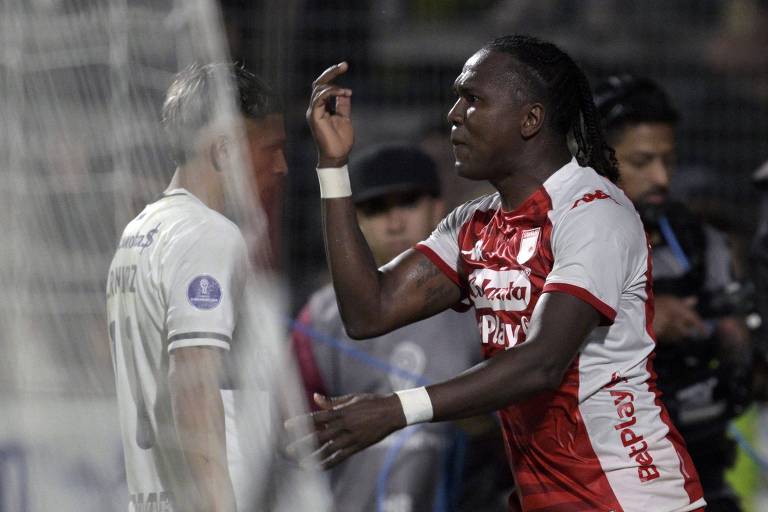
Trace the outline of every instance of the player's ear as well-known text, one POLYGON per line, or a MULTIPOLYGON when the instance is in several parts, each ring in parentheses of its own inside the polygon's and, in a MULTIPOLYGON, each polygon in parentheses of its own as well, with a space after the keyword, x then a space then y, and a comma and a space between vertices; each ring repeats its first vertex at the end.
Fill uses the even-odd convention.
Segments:
POLYGON ((545 108, 539 103, 535 103, 531 104, 528 104, 523 107, 523 115, 521 119, 521 134, 523 138, 527 139, 532 137, 540 131, 543 125, 545 117, 545 108))
POLYGON ((218 173, 230 167, 230 162, 232 158, 232 148, 228 137, 224 135, 221 135, 216 137, 209 147, 209 156, 211 165, 218 173))

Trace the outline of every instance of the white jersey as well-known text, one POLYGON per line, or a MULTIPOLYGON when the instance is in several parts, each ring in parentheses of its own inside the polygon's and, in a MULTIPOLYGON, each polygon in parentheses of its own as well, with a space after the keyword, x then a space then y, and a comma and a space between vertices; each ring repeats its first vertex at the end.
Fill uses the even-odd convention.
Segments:
MULTIPOLYGON (((167 379, 170 352, 184 347, 205 346, 227 351, 231 349, 238 308, 248 270, 248 259, 245 241, 236 226, 183 189, 176 189, 146 207, 125 229, 110 267, 107 285, 107 309, 128 483, 130 494, 129 511, 160 510, 186 510, 181 501, 189 481, 176 436, 170 404, 167 379)), ((228 453, 238 446, 233 419, 234 407, 231 392, 222 391, 226 416, 228 453)))

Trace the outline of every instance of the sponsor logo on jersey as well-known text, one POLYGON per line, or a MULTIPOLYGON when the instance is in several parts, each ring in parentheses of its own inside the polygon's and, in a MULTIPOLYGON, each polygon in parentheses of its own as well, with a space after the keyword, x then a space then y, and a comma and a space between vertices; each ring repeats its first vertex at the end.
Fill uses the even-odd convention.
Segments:
POLYGON ((511 348, 522 341, 526 334, 529 326, 529 319, 525 316, 522 317, 519 324, 513 324, 504 322, 498 317, 494 315, 481 315, 479 322, 482 343, 493 345, 507 349, 511 348))
POLYGON ((517 262, 522 265, 528 261, 536 252, 540 235, 541 227, 534 228, 522 231, 519 248, 516 258, 517 262))
POLYGON ((221 301, 221 288, 217 280, 209 275, 200 275, 191 280, 188 286, 187 295, 189 301, 191 305, 198 309, 205 310, 209 310, 218 306, 221 301))
POLYGON ((495 311, 523 311, 527 309, 531 298, 531 283, 528 276, 529 270, 498 270, 483 268, 474 270, 468 280, 470 295, 476 308, 489 308, 495 311))
POLYGON ((575 208, 583 203, 588 203, 592 202, 596 200, 605 199, 610 199, 617 204, 620 204, 612 198, 612 197, 601 190, 597 189, 592 193, 586 193, 580 198, 575 201, 571 209, 575 208))
POLYGON ((614 429, 618 432, 622 446, 628 449, 628 457, 634 460, 637 465, 638 480, 642 483, 646 483, 660 477, 660 473, 654 462, 654 458, 648 450, 649 446, 643 435, 639 435, 631 428, 638 423, 634 404, 635 396, 630 390, 610 389, 620 382, 627 382, 625 378, 618 378, 618 374, 614 374, 614 378, 606 387, 610 390, 619 423, 614 425, 614 429))
POLYGON ((157 226, 145 233, 127 234, 121 238, 117 249, 140 249, 140 253, 143 253, 144 249, 152 245, 159 231, 160 223, 157 226))

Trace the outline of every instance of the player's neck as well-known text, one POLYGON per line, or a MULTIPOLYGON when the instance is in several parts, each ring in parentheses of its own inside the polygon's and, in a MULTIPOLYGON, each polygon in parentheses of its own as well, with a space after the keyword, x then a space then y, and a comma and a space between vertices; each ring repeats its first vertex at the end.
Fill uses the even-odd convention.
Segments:
POLYGON ((528 197, 541 187, 548 178, 571 160, 572 156, 565 147, 565 151, 552 151, 548 154, 524 159, 521 168, 514 170, 499 180, 491 180, 492 185, 499 191, 502 201, 502 208, 506 211, 512 211, 522 204, 528 197))
POLYGON ((220 185, 217 180, 218 177, 211 177, 210 173, 196 167, 192 164, 188 164, 177 168, 165 191, 179 188, 183 188, 202 202, 208 207, 218 212, 223 212, 224 204, 220 185))

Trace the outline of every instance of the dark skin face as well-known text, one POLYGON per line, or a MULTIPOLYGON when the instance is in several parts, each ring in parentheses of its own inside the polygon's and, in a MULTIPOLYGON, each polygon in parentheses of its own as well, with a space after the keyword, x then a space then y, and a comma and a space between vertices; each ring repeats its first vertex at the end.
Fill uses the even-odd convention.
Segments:
POLYGON ((552 134, 544 127, 546 117, 545 106, 531 97, 519 75, 521 65, 509 53, 481 50, 468 59, 453 86, 458 98, 446 117, 452 126, 451 137, 455 158, 455 166, 459 175, 474 180, 488 180, 500 191, 505 209, 514 208, 540 186, 546 178, 570 159, 565 137, 552 134))
POLYGON ((505 54, 483 51, 475 54, 467 61, 460 75, 456 78, 453 88, 458 98, 446 117, 452 126, 451 137, 455 158, 455 167, 460 176, 476 180, 491 180, 507 174, 516 164, 515 159, 521 143, 520 125, 519 120, 523 113, 523 104, 504 82, 504 78, 516 79, 509 68, 511 58, 505 54))

